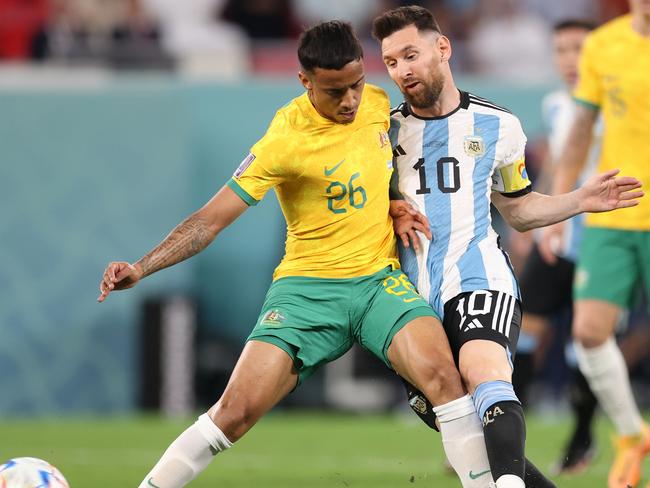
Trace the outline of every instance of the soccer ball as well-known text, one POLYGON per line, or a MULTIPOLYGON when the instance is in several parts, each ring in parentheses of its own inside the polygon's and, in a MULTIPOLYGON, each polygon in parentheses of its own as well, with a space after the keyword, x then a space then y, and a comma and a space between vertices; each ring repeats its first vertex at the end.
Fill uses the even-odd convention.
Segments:
POLYGON ((69 488, 69 485, 59 470, 44 460, 30 457, 13 458, 0 466, 0 488, 69 488))

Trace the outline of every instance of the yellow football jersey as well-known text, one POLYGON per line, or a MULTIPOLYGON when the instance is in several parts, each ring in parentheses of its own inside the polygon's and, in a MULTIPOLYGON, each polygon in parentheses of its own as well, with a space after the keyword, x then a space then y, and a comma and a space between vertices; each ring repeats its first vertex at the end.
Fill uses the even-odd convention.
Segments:
POLYGON ((390 104, 386 92, 376 87, 366 84, 355 120, 349 124, 339 124, 322 117, 312 105, 306 93, 295 99, 278 111, 265 135, 253 147, 228 184, 248 205, 255 205, 270 188, 274 188, 287 223, 286 254, 274 272, 274 279, 286 276, 306 276, 328 278, 344 278, 368 275, 388 266, 399 267, 396 251, 396 244, 389 212, 389 183, 392 172, 392 151, 388 136, 390 104))
MULTIPOLYGON (((604 124, 601 153, 598 170, 603 171, 620 167, 622 175, 638 177, 646 189, 650 187, 650 91, 650 37, 643 37, 632 29, 630 15, 624 15, 595 30, 586 40, 581 58, 579 83, 574 93, 576 100, 600 109, 602 113, 604 124)), ((592 226, 632 230, 650 230, 650 200, 646 195, 637 207, 612 212, 587 215, 586 224, 592 226)))

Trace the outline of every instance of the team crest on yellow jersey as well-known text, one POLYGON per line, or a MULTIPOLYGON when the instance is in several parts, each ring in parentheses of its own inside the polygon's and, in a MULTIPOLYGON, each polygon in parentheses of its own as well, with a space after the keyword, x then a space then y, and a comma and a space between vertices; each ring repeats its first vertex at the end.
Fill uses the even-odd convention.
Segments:
POLYGON ((388 134, 385 132, 379 132, 379 138, 380 148, 384 148, 386 145, 390 144, 390 140, 388 134))

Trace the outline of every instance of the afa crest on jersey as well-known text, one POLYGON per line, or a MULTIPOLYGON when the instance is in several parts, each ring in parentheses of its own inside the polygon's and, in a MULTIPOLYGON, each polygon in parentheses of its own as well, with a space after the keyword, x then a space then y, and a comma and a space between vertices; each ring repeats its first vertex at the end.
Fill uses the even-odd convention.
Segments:
POLYGON ((469 135, 464 137, 464 150, 467 155, 477 157, 482 156, 485 152, 485 147, 483 137, 478 135, 469 135))

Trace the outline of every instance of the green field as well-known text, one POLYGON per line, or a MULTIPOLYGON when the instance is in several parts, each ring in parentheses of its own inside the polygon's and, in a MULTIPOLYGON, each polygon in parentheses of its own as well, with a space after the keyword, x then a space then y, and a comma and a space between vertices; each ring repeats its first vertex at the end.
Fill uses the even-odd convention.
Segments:
MULTIPOLYGON (((231 450, 219 456, 191 487, 250 488, 366 487, 371 488, 426 487, 456 487, 460 484, 445 472, 439 435, 409 417, 298 413, 274 413, 265 418, 231 450)), ((73 488, 91 488, 135 487, 167 446, 190 421, 171 421, 153 417, 140 417, 124 419, 89 418, 84 420, 0 421, 0 459, 21 456, 41 457, 58 466, 67 477, 73 488)), ((563 442, 567 425, 566 421, 550 422, 530 416, 528 422, 528 454, 544 472, 555 459, 563 442)), ((609 426, 602 421, 599 425, 600 456, 588 472, 580 477, 555 479, 559 487, 604 487, 611 455, 608 439, 609 426)), ((647 462, 645 476, 650 476, 650 462, 647 462)))

